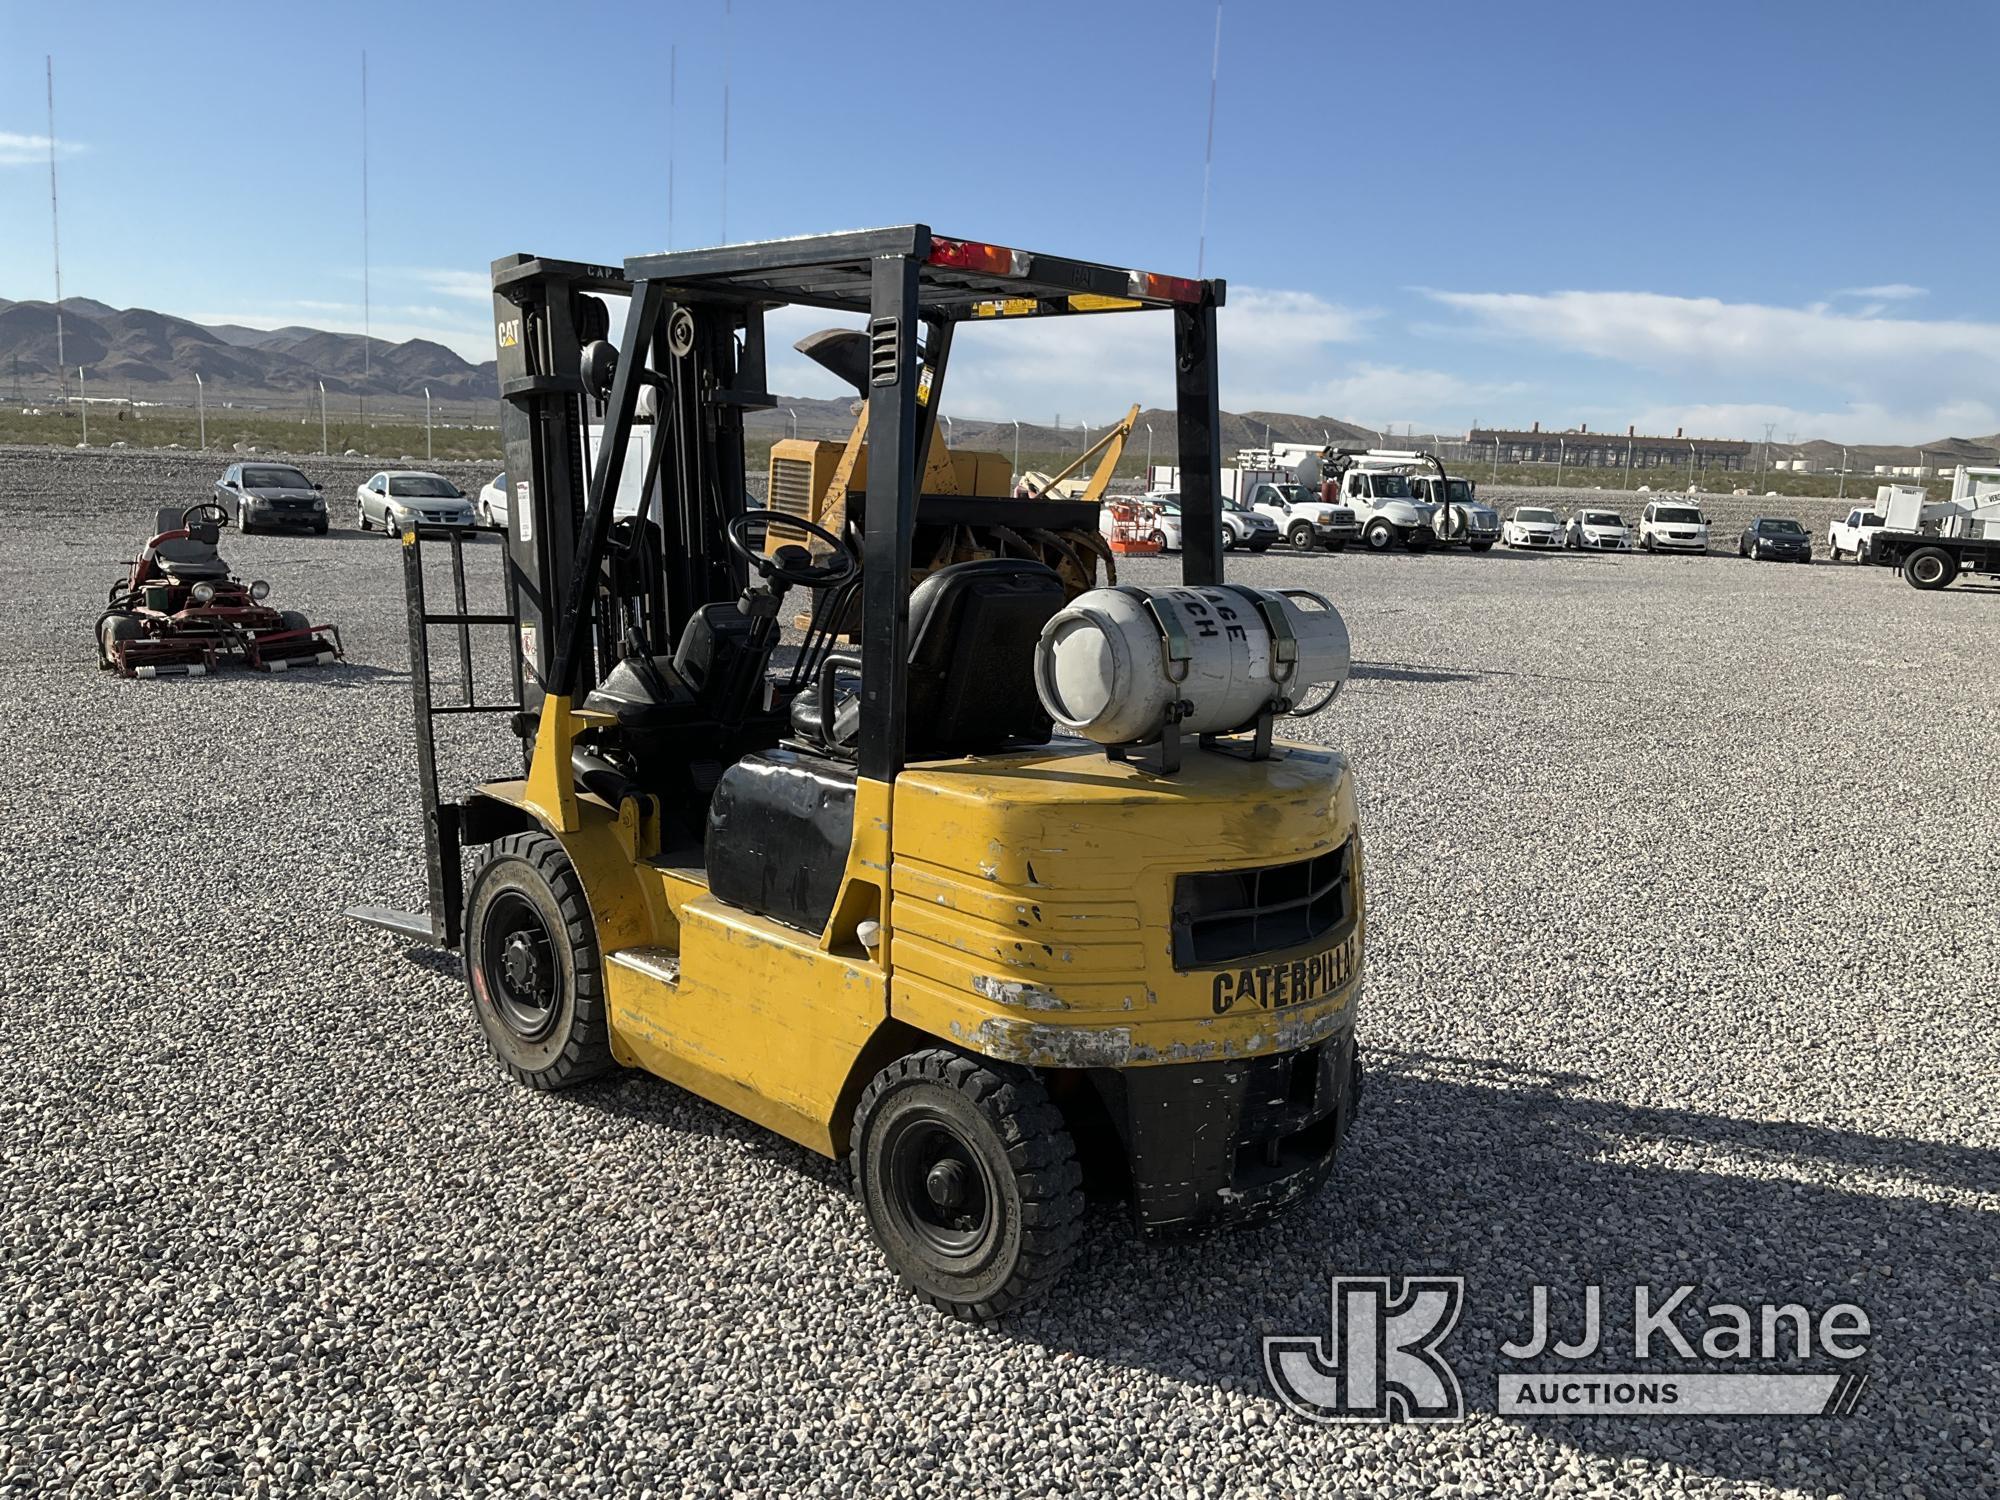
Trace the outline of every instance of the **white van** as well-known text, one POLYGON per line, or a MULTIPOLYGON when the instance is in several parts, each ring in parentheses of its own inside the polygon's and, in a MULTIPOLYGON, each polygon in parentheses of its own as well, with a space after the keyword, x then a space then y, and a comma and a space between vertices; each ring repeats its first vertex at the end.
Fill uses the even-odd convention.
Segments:
POLYGON ((1676 551, 1706 553, 1709 543, 1709 518, 1695 505, 1682 500, 1661 499, 1651 502, 1644 509, 1639 530, 1639 547, 1645 551, 1676 551))

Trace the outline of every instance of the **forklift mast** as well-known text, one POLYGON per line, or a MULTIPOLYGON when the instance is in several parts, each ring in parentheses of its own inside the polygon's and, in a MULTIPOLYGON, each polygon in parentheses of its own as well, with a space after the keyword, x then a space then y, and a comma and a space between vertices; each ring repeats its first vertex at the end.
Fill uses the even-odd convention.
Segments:
POLYGON ((677 301, 665 317, 658 317, 659 288, 636 289, 621 269, 516 255, 493 263, 495 325, 510 517, 508 559, 518 599, 520 650, 527 673, 522 708, 532 717, 549 691, 581 699, 625 656, 667 654, 698 607, 738 596, 744 585, 743 567, 723 542, 724 526, 745 508, 743 412, 775 404, 765 391, 763 308, 738 302, 677 301), (608 469, 609 495, 637 500, 606 503, 605 544, 593 548, 584 532, 593 466, 608 469), (602 436, 619 431, 606 407, 620 363, 631 364, 632 406, 626 440, 609 452, 602 436), (565 683, 555 678, 566 613, 578 617, 565 683), (574 586, 593 553, 599 555, 594 588, 574 586), (621 313, 625 330, 615 353, 605 341, 621 313))

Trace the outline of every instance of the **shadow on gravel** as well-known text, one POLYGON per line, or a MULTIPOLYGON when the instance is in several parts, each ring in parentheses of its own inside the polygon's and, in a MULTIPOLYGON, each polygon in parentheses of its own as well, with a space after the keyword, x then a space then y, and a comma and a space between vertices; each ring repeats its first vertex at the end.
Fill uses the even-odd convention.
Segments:
POLYGON ((1476 669, 1467 671, 1405 663, 1354 661, 1350 671, 1350 681, 1377 680, 1422 683, 1441 683, 1475 681, 1495 674, 1476 669))
POLYGON ((399 670, 360 663, 342 661, 299 668, 281 672, 259 672, 245 668, 242 675, 273 684, 331 687, 351 690, 368 686, 380 681, 408 680, 408 668, 399 670))
MULTIPOLYGON (((1493 1060, 1375 1054, 1361 1116, 1328 1188, 1289 1220, 1193 1239, 1139 1245, 1119 1222, 1094 1223, 1081 1258, 1047 1303, 993 1334, 1174 1379, 1268 1392, 1261 1367, 1263 1334, 1327 1336, 1329 1274, 1463 1275, 1466 1309, 1445 1347, 1472 1414, 1594 1452, 1819 1493, 1888 1490, 1921 1472, 1928 1493, 1981 1491, 1979 1414, 2000 1407, 2000 1290, 1990 1278, 1995 1217, 1963 1199, 2000 1183, 2000 1151, 1589 1097, 1593 1080, 1493 1060), (1804 1302, 1815 1314, 1842 1300, 1861 1305, 1872 1322, 1868 1391, 1849 1419, 1497 1418, 1497 1378, 1520 1372, 1497 1348, 1528 1330, 1531 1287, 1548 1285, 1556 1337, 1575 1337, 1582 1287, 1602 1287, 1605 1344, 1593 1360, 1529 1362, 1530 1370, 1633 1371, 1633 1287, 1695 1285, 1679 1320, 1695 1341, 1710 1303, 1804 1302)), ((1301 1454, 1320 1439, 1301 1421, 1301 1454)), ((1848 1368, 1821 1357, 1811 1369, 1848 1368)))

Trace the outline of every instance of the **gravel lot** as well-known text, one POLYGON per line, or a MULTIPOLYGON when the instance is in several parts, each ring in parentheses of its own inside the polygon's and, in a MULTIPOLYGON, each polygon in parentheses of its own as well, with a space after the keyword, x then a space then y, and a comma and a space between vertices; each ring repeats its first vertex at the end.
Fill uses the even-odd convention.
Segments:
MULTIPOLYGON (((0 931, 0 1493, 964 1495, 1993 1494, 2000 1365, 1996 1023, 2000 591, 1918 593, 1882 570, 1621 556, 1243 558, 1234 577, 1323 588, 1347 612, 1359 661, 1350 691, 1307 731, 1353 753, 1369 839, 1368 1101, 1329 1191, 1277 1226, 1152 1246, 1100 1211, 1079 1264, 1048 1304, 999 1330, 956 1327, 898 1294, 830 1166, 660 1082, 632 1075, 553 1098, 507 1084, 484 1055, 455 964, 343 922, 350 901, 416 902, 420 883, 400 569, 389 545, 344 528, 327 538, 224 537, 237 571, 345 630, 351 663, 317 673, 138 683, 98 675, 89 636, 98 601, 159 503, 200 499, 220 460, 0 450, 0 676, 18 768, 0 788, 0 865, 17 913, 0 931), (1698 1283, 1694 1300, 1857 1301, 1875 1323, 1870 1388, 1849 1420, 1521 1419, 1494 1416, 1498 1344, 1525 1329, 1530 1286, 1548 1283, 1567 1327, 1583 1282, 1605 1287, 1608 1334, 1629 1340, 1630 1287, 1698 1283), (1324 1332, 1333 1272, 1464 1275, 1468 1307, 1449 1345, 1473 1415, 1448 1426, 1315 1428, 1286 1414, 1263 1387, 1260 1336, 1324 1332)), ((367 468, 313 465, 338 500, 367 468)))

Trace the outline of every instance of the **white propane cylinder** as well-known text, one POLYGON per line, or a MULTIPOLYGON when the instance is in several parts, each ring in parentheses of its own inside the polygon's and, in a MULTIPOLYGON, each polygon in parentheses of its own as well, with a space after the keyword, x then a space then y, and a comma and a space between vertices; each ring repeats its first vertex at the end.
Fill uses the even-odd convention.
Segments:
POLYGON ((1283 700, 1294 713, 1316 687, 1325 691, 1310 712, 1323 708, 1350 671, 1350 638, 1338 611, 1321 596, 1301 589, 1267 590, 1235 585, 1202 587, 1123 586, 1088 590, 1052 618, 1040 634, 1034 675, 1040 702, 1059 726, 1103 745, 1134 745, 1153 741, 1177 715, 1184 734, 1229 733, 1244 729, 1274 700, 1283 700))

